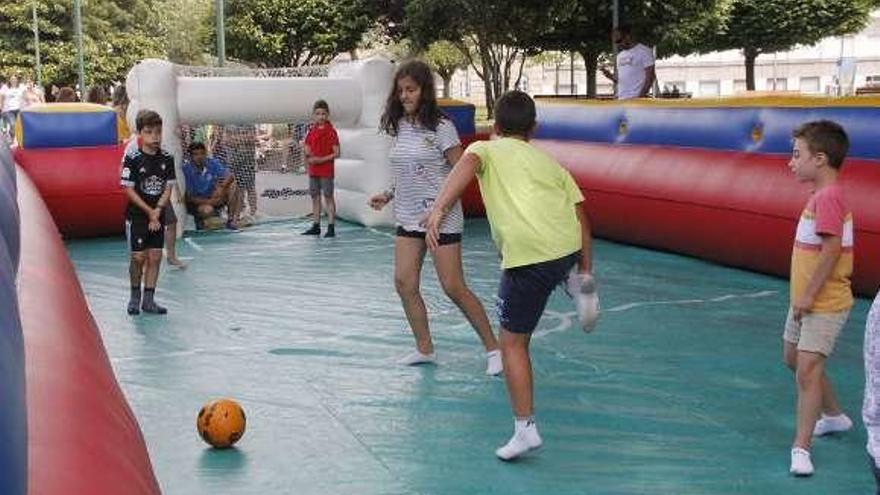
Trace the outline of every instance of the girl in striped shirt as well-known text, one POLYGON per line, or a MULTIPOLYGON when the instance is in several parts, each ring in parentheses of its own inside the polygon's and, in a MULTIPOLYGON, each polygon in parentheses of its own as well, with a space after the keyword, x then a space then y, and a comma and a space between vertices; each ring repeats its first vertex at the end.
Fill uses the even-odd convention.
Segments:
MULTIPOLYGON (((395 284, 416 342, 416 350, 400 359, 402 364, 414 365, 435 362, 434 347, 429 329, 426 307, 420 292, 421 269, 426 252, 425 229, 422 224, 452 166, 461 157, 462 149, 454 124, 438 109, 433 76, 429 67, 422 61, 411 61, 399 66, 381 121, 381 130, 392 137, 390 156, 393 185, 386 191, 370 198, 370 207, 379 210, 392 201, 397 228, 395 242, 395 284)), ((465 284, 461 255, 461 235, 464 223, 461 205, 458 201, 448 213, 440 229, 439 247, 433 254, 434 266, 445 293, 461 310, 477 333, 487 353, 487 374, 496 375, 502 372, 501 356, 486 313, 481 303, 465 284)))

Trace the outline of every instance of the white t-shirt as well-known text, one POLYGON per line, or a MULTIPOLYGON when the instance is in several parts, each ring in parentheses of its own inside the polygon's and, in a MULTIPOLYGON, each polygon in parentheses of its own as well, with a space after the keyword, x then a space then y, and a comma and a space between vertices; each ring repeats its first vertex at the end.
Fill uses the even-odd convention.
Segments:
MULTIPOLYGON (((435 131, 411 123, 405 118, 400 120, 397 136, 393 137, 389 158, 391 166, 395 192, 393 203, 396 225, 410 231, 426 231, 420 224, 432 207, 433 203, 452 167, 446 160, 445 155, 446 151, 460 144, 456 128, 450 120, 442 117, 435 131)), ((440 233, 461 233, 463 229, 463 215, 460 200, 453 207, 445 217, 440 228, 440 233)))
POLYGON ((637 44, 629 49, 620 51, 617 56, 618 84, 618 99, 630 99, 639 97, 646 78, 645 70, 655 64, 652 50, 648 47, 642 44, 637 44))
POLYGON ((20 84, 17 87, 13 88, 9 86, 4 86, 0 91, 3 97, 3 101, 2 112, 16 111, 21 109, 25 90, 24 85, 20 84))

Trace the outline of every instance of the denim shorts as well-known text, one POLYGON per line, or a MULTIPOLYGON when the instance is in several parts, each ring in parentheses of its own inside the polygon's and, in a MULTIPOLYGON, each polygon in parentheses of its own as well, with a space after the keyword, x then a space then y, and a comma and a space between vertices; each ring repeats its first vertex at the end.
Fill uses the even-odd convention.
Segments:
POLYGON ((558 259, 503 270, 498 291, 496 310, 500 326, 509 332, 527 334, 534 331, 543 312, 549 297, 556 287, 566 279, 571 269, 580 260, 581 252, 579 251, 558 259))

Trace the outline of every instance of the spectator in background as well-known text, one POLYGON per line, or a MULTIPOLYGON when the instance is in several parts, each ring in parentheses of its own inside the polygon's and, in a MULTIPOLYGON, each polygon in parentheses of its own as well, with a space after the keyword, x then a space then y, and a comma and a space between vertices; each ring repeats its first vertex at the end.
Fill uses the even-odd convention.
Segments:
POLYGON ((653 51, 647 46, 637 42, 630 26, 622 25, 612 31, 612 41, 617 46, 618 52, 616 60, 617 72, 616 76, 606 66, 601 69, 605 77, 616 83, 616 97, 621 100, 648 97, 651 91, 656 77, 653 51))
POLYGON ((21 83, 17 74, 13 74, 9 79, 8 84, 0 87, 0 128, 11 135, 13 129, 18 115, 23 105, 25 88, 21 83))
POLYGON ((76 93, 73 88, 65 86, 59 89, 57 96, 55 101, 59 103, 70 102, 77 102, 78 100, 76 93))
POLYGON ((89 88, 86 97, 86 102, 99 104, 104 106, 108 100, 106 92, 103 87, 99 86, 93 86, 89 88))
POLYGON ((120 84, 115 89, 113 93, 112 106, 118 117, 121 121, 122 125, 119 130, 119 140, 123 141, 131 135, 131 132, 127 122, 127 113, 129 102, 126 89, 124 85, 120 84))

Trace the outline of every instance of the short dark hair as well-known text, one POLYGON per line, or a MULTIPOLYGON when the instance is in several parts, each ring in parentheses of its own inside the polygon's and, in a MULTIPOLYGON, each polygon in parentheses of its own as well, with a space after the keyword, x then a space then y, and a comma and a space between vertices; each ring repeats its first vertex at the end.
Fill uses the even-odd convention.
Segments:
POLYGON ((188 147, 188 149, 190 153, 191 154, 196 151, 201 150, 207 152, 207 149, 204 143, 199 141, 196 141, 191 143, 188 147))
POLYGON ((495 105, 495 121, 500 128, 502 135, 514 135, 525 136, 529 134, 534 127, 536 120, 536 112, 535 103, 529 95, 521 91, 513 90, 505 93, 498 99, 495 105))
POLYGON ((140 110, 137 115, 136 120, 136 130, 139 132, 148 127, 162 127, 162 120, 160 116, 157 112, 150 110, 140 110))
POLYGON ((792 137, 801 139, 805 141, 810 152, 814 154, 821 153, 827 156, 829 165, 835 169, 841 168, 848 152, 849 146, 849 138, 841 125, 833 121, 827 120, 819 120, 805 123, 795 129, 792 137))
POLYGON ((325 100, 321 99, 319 99, 314 103, 313 107, 313 111, 316 110, 321 109, 325 110, 329 113, 330 109, 328 104, 325 100))

